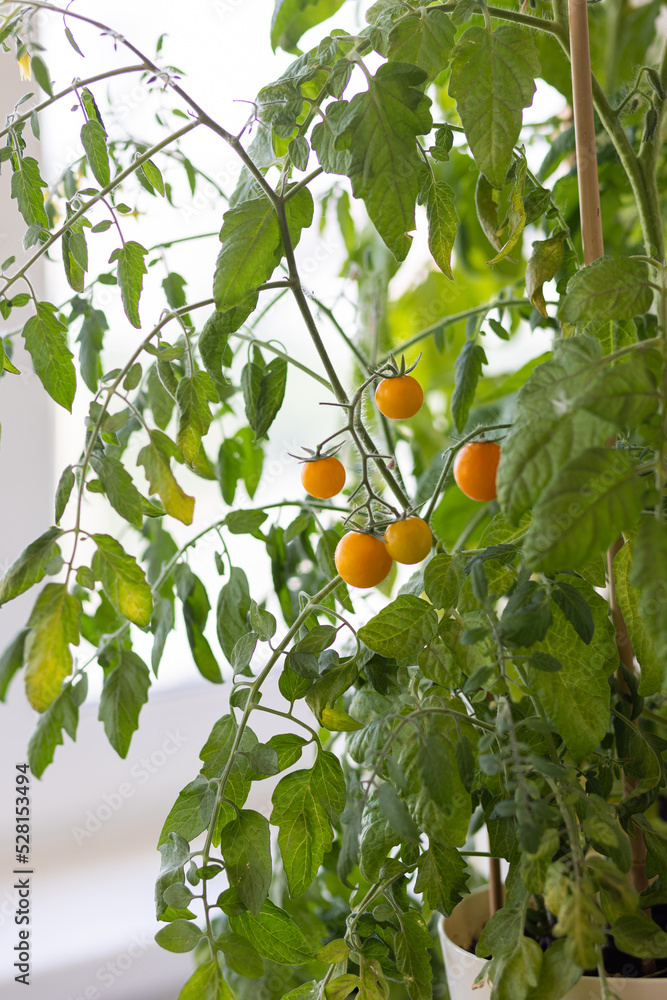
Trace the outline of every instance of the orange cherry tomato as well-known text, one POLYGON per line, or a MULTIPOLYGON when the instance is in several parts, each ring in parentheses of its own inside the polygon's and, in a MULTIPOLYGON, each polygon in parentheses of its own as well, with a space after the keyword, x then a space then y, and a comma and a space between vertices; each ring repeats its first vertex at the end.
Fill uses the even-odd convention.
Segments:
POLYGON ((389 525, 385 532, 385 538, 387 550, 392 558, 396 561, 403 564, 414 564, 422 561, 430 551, 432 543, 432 534, 427 522, 415 515, 395 522, 389 525))
POLYGON ((381 413, 387 417, 394 419, 406 419, 415 415, 421 407, 423 400, 423 391, 416 379, 409 375, 404 375, 383 379, 379 384, 376 390, 375 397, 376 403, 381 413))
POLYGON ((304 462, 301 474, 301 480, 304 488, 309 495, 319 499, 327 499, 333 497, 342 490, 346 480, 345 466, 334 456, 304 462))
POLYGON ((342 579, 351 586, 358 588, 369 588, 377 585, 388 575, 393 561, 384 542, 377 538, 368 534, 353 531, 344 535, 338 543, 335 552, 335 565, 342 579))
POLYGON ((455 459, 453 469, 455 481, 464 494, 473 500, 482 501, 489 501, 495 499, 497 495, 496 486, 496 475, 500 457, 500 445, 496 442, 490 441, 470 442, 459 450, 455 459))

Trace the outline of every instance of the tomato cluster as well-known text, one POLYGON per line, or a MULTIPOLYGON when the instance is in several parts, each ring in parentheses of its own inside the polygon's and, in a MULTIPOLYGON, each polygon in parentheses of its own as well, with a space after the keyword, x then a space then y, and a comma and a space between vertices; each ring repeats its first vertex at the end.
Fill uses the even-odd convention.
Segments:
MULTIPOLYGON (((433 539, 428 522, 417 516, 408 516, 389 524, 382 539, 373 534, 351 530, 340 539, 335 552, 335 562, 338 573, 348 585, 358 588, 369 588, 381 583, 388 574, 394 561, 409 565, 421 562, 430 552, 433 539)), ((482 441, 466 443, 457 453, 453 468, 455 481, 464 494, 477 501, 490 501, 496 497, 496 475, 501 449, 496 442, 482 441)), ((423 391, 417 380, 408 374, 398 374, 381 380, 376 390, 375 398, 379 411, 390 419, 408 419, 417 413, 423 403, 423 391)), ((309 459, 304 462, 301 477, 305 492, 318 499, 328 499, 338 494, 345 485, 346 471, 339 459, 332 455, 309 459)))

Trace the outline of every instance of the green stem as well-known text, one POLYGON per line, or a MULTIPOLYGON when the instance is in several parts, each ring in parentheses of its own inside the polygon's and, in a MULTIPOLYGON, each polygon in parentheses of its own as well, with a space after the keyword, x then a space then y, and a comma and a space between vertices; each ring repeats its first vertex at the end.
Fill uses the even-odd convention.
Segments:
POLYGON ((28 261, 16 272, 6 279, 6 283, 1 290, 3 294, 15 281, 24 276, 33 264, 50 249, 53 244, 80 218, 95 204, 112 191, 145 162, 162 149, 200 125, 200 120, 194 120, 156 144, 139 157, 125 170, 119 174, 105 187, 84 203, 80 209, 67 219, 66 223, 50 237, 28 261))

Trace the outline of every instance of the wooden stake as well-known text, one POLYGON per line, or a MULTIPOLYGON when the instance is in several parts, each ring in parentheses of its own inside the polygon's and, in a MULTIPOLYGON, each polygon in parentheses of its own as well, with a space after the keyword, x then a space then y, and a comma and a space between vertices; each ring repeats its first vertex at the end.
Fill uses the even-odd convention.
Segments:
POLYGON ((502 885, 500 865, 500 859, 491 857, 489 863, 489 904, 490 918, 498 910, 502 907, 502 885))
POLYGON ((579 197, 584 263, 588 264, 604 254, 594 122, 587 6, 586 0, 568 0, 574 119, 579 197))

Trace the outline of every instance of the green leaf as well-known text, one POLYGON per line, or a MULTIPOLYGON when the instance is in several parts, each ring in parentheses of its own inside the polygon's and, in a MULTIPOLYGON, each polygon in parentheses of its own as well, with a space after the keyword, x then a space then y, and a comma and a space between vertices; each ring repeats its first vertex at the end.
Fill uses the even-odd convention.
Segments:
POLYGON ((432 939, 422 915, 413 910, 399 914, 400 930, 394 935, 394 950, 396 958, 396 964, 403 977, 406 989, 411 1000, 431 1000, 433 994, 431 985, 432 973, 429 951, 433 946, 432 939))
POLYGON ((28 621, 29 633, 26 639, 24 653, 26 666, 25 679, 27 698, 33 708, 43 713, 57 696, 61 689, 63 680, 70 672, 72 664, 71 644, 79 645, 79 618, 81 611, 80 601, 74 595, 69 594, 65 585, 53 583, 46 585, 38 597, 28 621))
POLYGON ((608 678, 619 662, 614 640, 614 631, 608 619, 606 604, 585 581, 577 582, 592 611, 595 631, 595 642, 588 646, 580 640, 560 610, 554 607, 553 622, 544 640, 531 650, 529 665, 529 683, 544 705, 548 718, 553 721, 571 753, 576 757, 584 757, 594 750, 607 731, 609 722, 610 692, 608 678), (535 662, 536 656, 543 658, 545 653, 562 665, 562 669, 555 670, 548 659, 549 669, 545 670, 544 664, 535 662))
POLYGON ((634 427, 651 418, 658 408, 660 399, 655 376, 642 358, 632 358, 611 368, 605 368, 578 400, 578 406, 612 423, 621 428, 629 426, 634 427))
POLYGON ((428 850, 423 853, 419 860, 418 875, 415 885, 415 891, 424 895, 425 902, 431 909, 440 911, 445 917, 449 915, 455 906, 467 892, 467 883, 470 876, 466 863, 456 848, 431 841, 428 850))
POLYGON ((299 927, 286 912, 267 899, 258 915, 254 915, 249 912, 229 917, 229 923, 232 930, 248 939, 261 956, 279 964, 298 966, 312 959, 313 951, 299 927))
POLYGON ((326 108, 326 115, 314 126, 311 136, 311 144, 316 153, 321 166, 327 173, 347 174, 350 163, 350 153, 348 149, 337 149, 337 141, 346 125, 345 113, 349 105, 347 101, 331 102, 326 108))
POLYGON ((199 371, 190 376, 184 376, 179 380, 176 395, 179 412, 179 422, 176 441, 188 466, 193 464, 199 452, 202 439, 208 432, 212 419, 209 403, 218 401, 218 394, 210 375, 205 372, 199 371))
MULTIPOLYGON (((652 640, 658 660, 662 664, 666 676, 667 652, 667 616, 665 609, 667 598, 667 533, 663 522, 658 522, 653 516, 646 516, 642 519, 636 539, 633 544, 632 563, 630 582, 640 592, 639 605, 639 614, 652 640)), ((645 690, 647 686, 652 687, 658 679, 654 670, 648 679, 640 681, 640 690, 645 690)), ((632 615, 634 628, 636 634, 639 623, 632 615)), ((667 683, 663 677, 662 688, 667 683)), ((642 646, 637 649, 638 657, 642 646)))
POLYGON ((464 345, 455 363, 455 386, 451 401, 451 411, 457 430, 461 431, 465 427, 471 406, 474 400, 478 382, 482 372, 482 367, 488 363, 484 349, 474 340, 467 340, 464 345))
POLYGON ((423 183, 425 167, 416 149, 416 136, 431 131, 430 99, 420 89, 426 77, 424 71, 403 63, 385 63, 368 82, 368 91, 355 95, 340 117, 337 149, 350 149, 350 159, 347 170, 355 197, 363 199, 370 217, 382 238, 397 260, 404 260, 412 243, 408 233, 415 229, 415 202, 423 183))
POLYGON ((345 801, 345 784, 340 766, 332 754, 321 752, 313 768, 293 772, 282 778, 274 790, 271 823, 279 827, 278 841, 291 896, 300 896, 310 887, 326 853, 331 849, 333 842, 332 821, 336 821, 345 801))
POLYGON ((85 678, 74 687, 67 685, 38 719, 36 728, 30 739, 28 747, 28 758, 31 772, 36 778, 40 778, 46 768, 53 760, 56 747, 63 744, 63 728, 71 738, 75 740, 78 724, 78 709, 85 696, 87 689, 87 682, 85 678))
POLYGON ((120 288, 124 311, 131 325, 137 328, 141 327, 138 307, 143 285, 143 277, 147 270, 144 259, 148 252, 145 248, 135 241, 127 241, 123 247, 114 251, 110 258, 110 262, 118 260, 117 271, 117 277, 120 288))
POLYGON ((612 320, 590 320, 577 324, 577 334, 596 339, 600 345, 604 354, 609 354, 620 348, 628 346, 638 341, 635 320, 612 320))
POLYGON ((411 595, 401 595, 359 630, 359 639, 375 652, 400 659, 416 655, 436 634, 438 621, 436 612, 429 603, 411 595))
POLYGON ((264 963, 254 947, 241 935, 231 932, 217 936, 215 942, 215 949, 223 952, 226 964, 234 971, 247 978, 258 978, 264 974, 264 963))
POLYGON ((256 602, 252 599, 249 614, 250 625, 262 641, 268 641, 274 636, 277 628, 277 623, 275 617, 268 611, 258 606, 256 602))
POLYGON ((229 581, 223 585, 219 597, 217 607, 217 632, 221 647, 226 658, 230 661, 235 642, 248 632, 247 623, 247 616, 250 609, 250 597, 247 578, 243 570, 233 566, 230 572, 229 581))
POLYGON ((141 170, 151 186, 163 197, 165 193, 165 187, 162 175, 159 169, 151 160, 147 160, 142 165, 141 170))
POLYGON ((533 252, 526 266, 525 278, 526 294, 533 305, 544 317, 548 317, 543 291, 543 284, 551 280, 562 264, 564 255, 563 242, 568 234, 562 229, 548 240, 532 242, 533 252))
POLYGON ((189 920, 178 919, 169 923, 158 931, 155 937, 156 942, 163 948, 172 952, 181 953, 193 950, 203 935, 201 930, 189 920))
POLYGON ((515 177, 511 195, 507 218, 498 235, 502 234, 505 241, 495 257, 488 261, 488 265, 494 265, 508 257, 514 246, 518 243, 526 223, 526 212, 524 204, 523 191, 527 166, 526 161, 523 157, 516 162, 515 177))
POLYGON ((151 589, 146 580, 144 572, 133 557, 128 555, 119 543, 109 535, 96 534, 91 535, 97 546, 97 551, 93 557, 92 566, 93 571, 101 583, 112 604, 121 615, 140 626, 147 626, 150 622, 153 606, 151 589))
POLYGON ((123 649, 120 653, 118 664, 106 675, 100 701, 98 719, 103 722, 107 738, 120 757, 125 758, 128 752, 132 736, 138 727, 138 721, 141 708, 148 699, 148 690, 150 686, 150 674, 147 666, 136 653, 123 649))
POLYGON ((204 326, 198 342, 199 349, 203 365, 217 386, 227 386, 227 381, 223 373, 223 368, 231 362, 231 352, 228 348, 229 335, 241 326, 255 307, 257 302, 257 296, 249 295, 242 304, 226 311, 213 313, 207 320, 204 326))
POLYGON ((124 518, 139 528, 143 526, 144 506, 146 502, 134 485, 131 476, 119 460, 107 455, 101 457, 93 453, 90 460, 91 466, 97 475, 107 497, 113 508, 124 518))
POLYGON ((81 375, 85 383, 92 393, 96 393, 102 372, 102 366, 100 357, 103 345, 104 333, 109 329, 105 314, 99 310, 91 308, 85 315, 77 340, 80 344, 79 357, 81 375))
POLYGON ((38 225, 44 228, 49 229, 49 223, 44 206, 44 198, 41 189, 49 186, 41 177, 37 160, 29 156, 20 158, 18 169, 13 173, 11 181, 11 198, 17 200, 18 208, 28 226, 38 225))
POLYGON ((222 683, 222 677, 219 666, 208 642, 203 633, 210 609, 210 605, 205 587, 200 579, 182 564, 176 569, 176 577, 178 594, 183 603, 183 614, 188 640, 196 666, 202 675, 212 683, 222 683))
POLYGON ((220 967, 216 958, 198 967, 186 983, 179 994, 178 1000, 233 1000, 233 995, 229 987, 223 979, 220 967))
POLYGON ((411 816, 405 804, 398 796, 392 785, 385 783, 378 788, 378 801, 381 809, 392 828, 401 839, 410 841, 418 844, 420 831, 411 816))
POLYGON ((174 478, 170 465, 170 460, 173 456, 178 461, 182 460, 181 452, 167 436, 157 429, 150 432, 150 444, 145 446, 138 455, 137 464, 145 468, 146 477, 150 485, 150 494, 158 493, 167 513, 188 525, 192 523, 195 502, 193 498, 185 494, 174 478))
POLYGON ((38 302, 36 308, 36 314, 27 321, 22 332, 26 347, 31 356, 35 372, 51 397, 60 405, 71 412, 73 402, 76 391, 76 374, 67 340, 67 327, 57 318, 55 305, 45 302, 38 302))
POLYGON ((427 72, 427 81, 431 81, 446 67, 455 38, 455 30, 449 17, 443 11, 425 9, 416 14, 401 18, 394 26, 389 34, 388 55, 390 60, 414 65, 427 72))
POLYGON ((604 444, 614 433, 613 425, 589 413, 580 411, 575 404, 579 394, 587 390, 591 381, 591 371, 601 358, 600 346, 591 338, 576 337, 557 342, 554 358, 536 367, 520 391, 517 402, 517 416, 514 426, 503 443, 497 477, 498 499, 503 513, 512 524, 516 524, 523 513, 531 507, 555 475, 567 462, 585 449, 604 444))
POLYGON ((285 392, 287 376, 287 363, 284 359, 276 357, 267 365, 262 374, 255 406, 254 420, 251 424, 255 432, 255 440, 259 440, 265 436, 282 405, 285 392))
POLYGON ((628 258, 601 257, 575 273, 568 283, 567 293, 559 309, 559 319, 569 323, 576 323, 583 320, 624 320, 644 313, 650 308, 653 293, 649 285, 648 267, 644 262, 628 258))
POLYGON ((297 52, 296 46, 302 35, 310 28, 331 17, 342 5, 345 0, 276 0, 272 21, 270 38, 273 51, 279 46, 288 52, 297 52))
POLYGON ((106 142, 106 132, 102 125, 95 119, 90 119, 81 128, 81 139, 91 171, 102 188, 110 184, 110 174, 109 157, 106 142))
POLYGON ((536 987, 528 995, 527 1000, 560 1000, 563 995, 563 990, 569 991, 581 977, 581 969, 573 960, 568 953, 567 940, 559 939, 552 943, 544 953, 536 987))
POLYGON ((451 255, 458 228, 459 221, 455 206, 455 194, 451 187, 443 182, 428 183, 426 204, 428 227, 428 243, 431 254, 435 262, 448 279, 454 280, 451 265, 451 255))
POLYGON ((0 701, 5 701, 8 688, 11 681, 14 676, 23 666, 25 641, 29 631, 27 628, 22 630, 8 646, 4 651, 0 657, 0 701))
POLYGON ((242 901, 252 915, 258 916, 269 891, 272 871, 269 822, 260 813, 250 810, 240 810, 234 819, 223 827, 220 836, 220 849, 225 862, 229 885, 235 887, 242 901))
POLYGON ((427 565, 424 571, 424 589, 427 596, 436 608, 446 610, 455 605, 464 580, 463 563, 462 558, 442 553, 436 555, 427 565))
POLYGON ((43 59, 37 55, 32 55, 30 62, 31 69, 35 79, 43 90, 51 97, 53 97, 53 91, 49 71, 43 59))
POLYGON ((60 478, 56 492, 55 507, 55 521, 58 525, 65 511, 68 502, 73 488, 75 484, 75 477, 71 466, 67 466, 60 478))
POLYGON ((551 591, 551 598, 575 630, 584 643, 589 644, 594 635, 594 622, 590 608, 584 597, 577 588, 563 581, 558 581, 551 591))
MULTIPOLYGON (((263 196, 247 200, 225 212, 220 237, 222 245, 216 264, 214 283, 214 295, 217 309, 221 311, 229 310, 243 302, 249 294, 270 278, 283 253, 282 243, 278 221, 274 208, 267 198, 263 196)), ((302 229, 312 223, 313 205, 312 197, 307 188, 302 188, 285 206, 289 231, 293 244, 297 243, 302 229)))
POLYGON ((583 566, 614 541, 620 530, 632 528, 640 516, 646 486, 636 474, 636 463, 626 452, 603 448, 589 448, 564 466, 533 509, 533 519, 524 540, 524 558, 528 566, 546 571, 583 566))
POLYGON ((46 574, 48 565, 51 560, 60 555, 60 548, 56 540, 63 535, 63 531, 55 527, 50 529, 29 545, 12 565, 0 582, 0 606, 16 597, 30 588, 41 580, 46 574))
POLYGON ((479 26, 469 27, 458 41, 452 56, 449 92, 455 99, 468 141, 477 165, 493 187, 502 188, 522 126, 522 110, 531 104, 535 88, 534 80, 540 70, 537 52, 531 35, 524 29, 510 25, 503 25, 491 32, 479 26))
POLYGON ((622 916, 612 924, 611 931, 616 947, 621 951, 639 958, 646 959, 667 958, 667 932, 661 929, 657 923, 646 914, 640 912, 633 915, 622 916))
MULTIPOLYGON (((629 540, 615 557, 613 566, 617 601, 625 621, 632 646, 640 667, 639 694, 643 697, 658 692, 663 686, 663 667, 657 654, 655 638, 659 633, 663 615, 658 616, 657 629, 651 629, 640 612, 641 590, 631 582, 631 560, 634 548, 634 542, 629 540)), ((650 560, 644 569, 648 569, 649 577, 645 576, 643 570, 636 574, 640 584, 646 586, 648 580, 659 570, 660 560, 655 558, 652 550, 650 560)), ((663 593, 667 596, 667 572, 663 578, 663 593)), ((667 641, 663 640, 667 650, 667 641)))
POLYGON ((189 842, 193 840, 208 827, 212 819, 216 796, 216 788, 203 775, 198 775, 193 781, 183 788, 165 820, 157 846, 170 842, 170 834, 174 832, 189 842))

